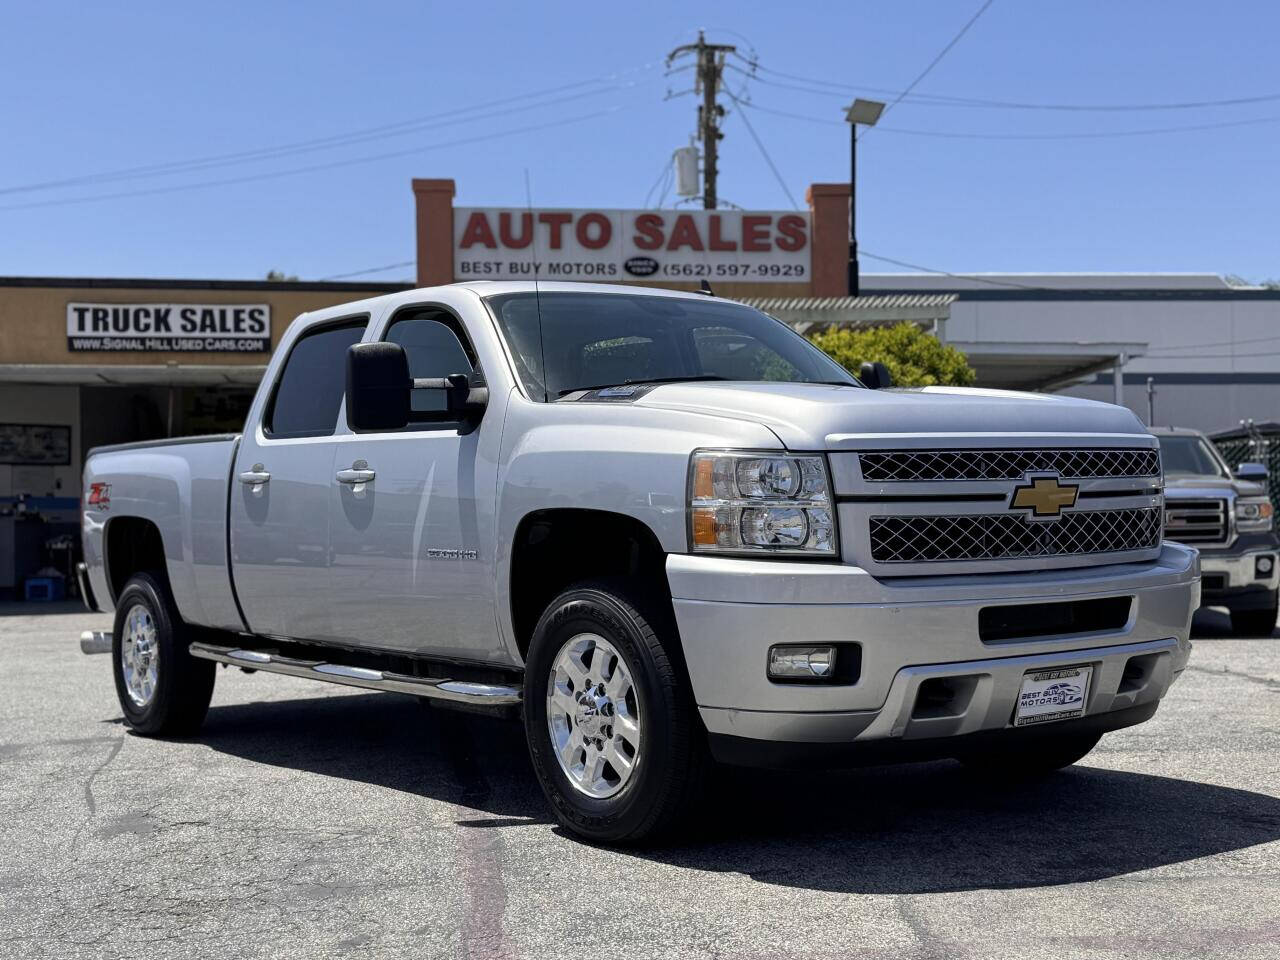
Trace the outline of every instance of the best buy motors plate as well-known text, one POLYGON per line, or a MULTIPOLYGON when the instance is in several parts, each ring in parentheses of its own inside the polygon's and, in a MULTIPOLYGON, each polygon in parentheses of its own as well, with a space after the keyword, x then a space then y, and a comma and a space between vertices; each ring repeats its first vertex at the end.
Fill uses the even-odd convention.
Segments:
POLYGON ((1084 714, 1093 666, 1076 666, 1028 672, 1023 679, 1014 719, 1014 726, 1024 726, 1074 718, 1084 714))

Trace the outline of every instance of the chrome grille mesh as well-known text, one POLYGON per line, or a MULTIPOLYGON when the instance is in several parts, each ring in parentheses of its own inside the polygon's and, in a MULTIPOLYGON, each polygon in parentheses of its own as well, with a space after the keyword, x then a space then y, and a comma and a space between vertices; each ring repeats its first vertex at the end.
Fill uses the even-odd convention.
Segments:
POLYGON ((1065 478, 1154 477, 1160 476, 1159 453, 1154 449, 1108 448, 1044 449, 903 450, 864 452, 858 454, 864 481, 872 482, 919 481, 1021 480, 1028 472, 1055 472, 1065 478))
POLYGON ((878 563, 898 563, 979 560, 1112 553, 1158 547, 1161 536, 1161 509, 1157 507, 1073 511, 1052 522, 1029 521, 1019 514, 981 514, 933 516, 871 516, 870 533, 872 559, 878 563))

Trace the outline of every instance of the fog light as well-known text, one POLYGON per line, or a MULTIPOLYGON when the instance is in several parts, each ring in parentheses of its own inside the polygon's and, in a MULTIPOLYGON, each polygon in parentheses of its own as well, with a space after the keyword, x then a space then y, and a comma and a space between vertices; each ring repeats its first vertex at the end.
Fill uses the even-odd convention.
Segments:
POLYGON ((786 679, 824 679, 830 677, 834 671, 836 660, 836 648, 832 645, 824 646, 776 646, 769 649, 768 674, 769 678, 786 679))
POLYGON ((1274 567, 1274 559, 1270 554, 1257 557, 1255 564, 1256 576, 1260 578, 1264 578, 1270 575, 1274 567))

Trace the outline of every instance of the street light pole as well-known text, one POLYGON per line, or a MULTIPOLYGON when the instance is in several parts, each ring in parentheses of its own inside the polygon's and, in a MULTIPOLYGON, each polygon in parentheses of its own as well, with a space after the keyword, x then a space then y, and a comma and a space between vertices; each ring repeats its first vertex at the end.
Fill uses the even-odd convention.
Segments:
POLYGON ((859 267, 857 256, 856 223, 856 148, 859 124, 869 127, 875 125, 886 106, 883 102, 856 99, 846 110, 846 119, 850 125, 850 210, 849 249, 847 271, 847 288, 849 297, 858 297, 860 288, 859 267))
POLYGON ((856 226, 856 166, 857 122, 850 122, 850 224, 847 275, 847 290, 850 297, 859 297, 860 288, 859 265, 857 255, 856 226))

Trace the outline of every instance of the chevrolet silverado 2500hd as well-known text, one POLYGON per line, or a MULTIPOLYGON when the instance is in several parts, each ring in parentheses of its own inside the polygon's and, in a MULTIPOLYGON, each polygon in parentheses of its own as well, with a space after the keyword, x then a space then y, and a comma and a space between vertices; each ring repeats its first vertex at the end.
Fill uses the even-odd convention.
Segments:
POLYGON ((1082 400, 976 389, 870 390, 781 322, 746 306, 704 295, 616 286, 477 282, 401 293, 301 315, 282 337, 240 435, 127 445, 94 451, 85 465, 84 543, 89 594, 115 614, 112 665, 125 721, 140 734, 192 734, 206 715, 217 663, 429 698, 441 704, 522 715, 533 766, 558 819, 594 840, 634 841, 675 822, 713 761, 768 765, 952 757, 999 775, 1048 771, 1076 762, 1108 731, 1147 720, 1185 665, 1200 582, 1195 549, 1163 541, 1162 475, 1157 442, 1125 408, 1082 400))
POLYGON ((1151 431, 1159 440, 1166 479, 1166 530, 1168 537, 1199 549, 1202 573, 1202 603, 1228 608, 1233 632, 1238 634, 1270 636, 1277 624, 1280 581, 1280 540, 1274 528, 1273 505, 1267 495, 1267 468, 1259 463, 1238 463, 1233 473, 1212 443, 1203 434, 1186 428, 1156 427, 1151 431))

